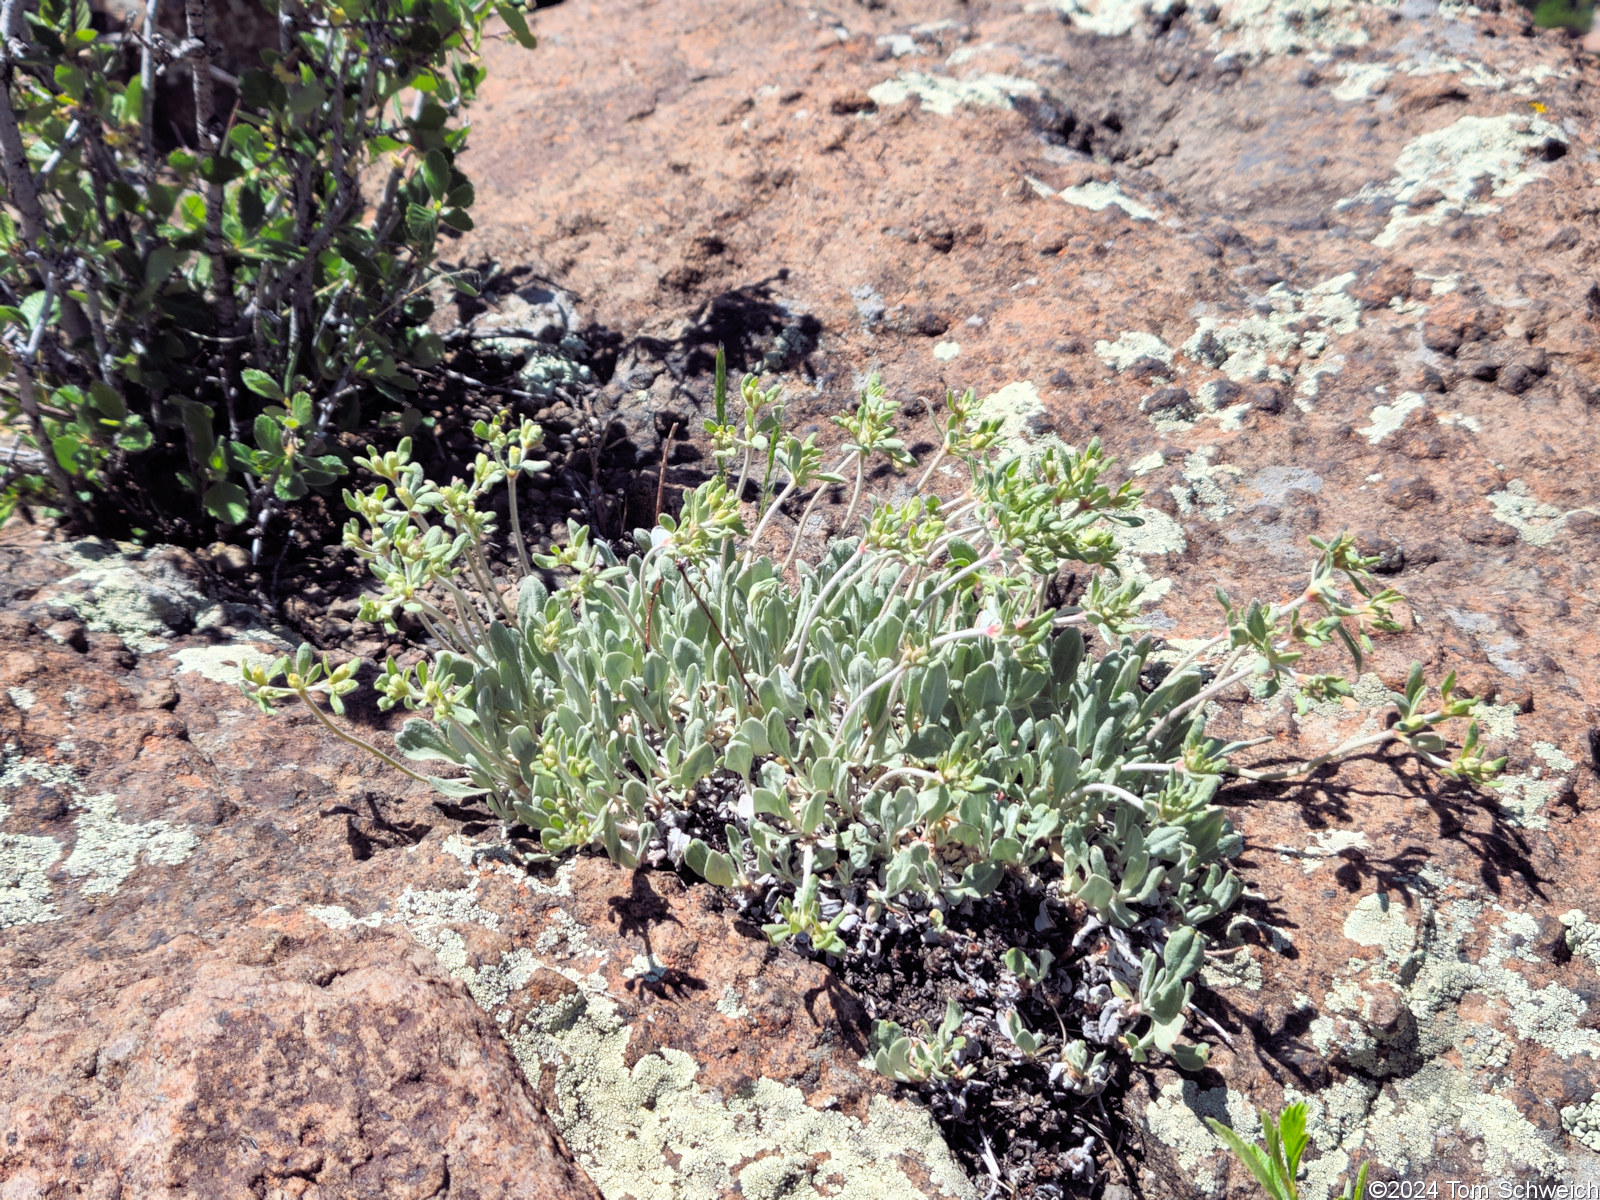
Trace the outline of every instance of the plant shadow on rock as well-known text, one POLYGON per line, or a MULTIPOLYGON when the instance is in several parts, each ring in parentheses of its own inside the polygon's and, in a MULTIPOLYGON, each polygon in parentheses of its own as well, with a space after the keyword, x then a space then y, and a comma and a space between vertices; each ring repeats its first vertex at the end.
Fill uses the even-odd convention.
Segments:
POLYGON ((682 924, 672 913, 670 905, 653 887, 647 872, 636 871, 631 878, 629 897, 614 897, 608 902, 620 936, 639 936, 643 942, 646 954, 654 953, 649 933, 654 927, 663 924, 682 924))
MULTIPOLYGON (((1500 896, 1513 876, 1534 895, 1544 898, 1543 878, 1529 858, 1527 841, 1491 797, 1457 782, 1428 777, 1409 768, 1409 764, 1376 754, 1349 761, 1389 767, 1384 787, 1337 782, 1338 769, 1331 766, 1293 787, 1236 782, 1219 796, 1228 807, 1272 807, 1289 801, 1299 807, 1309 829, 1359 826, 1351 800, 1392 806, 1398 796, 1408 796, 1432 810, 1438 819, 1437 837, 1464 845, 1479 862, 1479 881, 1490 894, 1500 896), (1338 826, 1323 818, 1337 816, 1338 826)), ((1279 1082, 1313 1094, 1333 1082, 1328 1055, 1311 1041, 1311 1026, 1320 1011, 1305 1007, 1278 1016, 1233 989, 1208 989, 1201 999, 1209 1014, 1233 1035, 1247 1038, 1263 1067, 1279 1082)), ((1436 852, 1413 844, 1384 857, 1360 847, 1346 847, 1334 855, 1333 881, 1348 896, 1388 893, 1410 911, 1434 891, 1420 876, 1436 852)), ((1292 942, 1271 948, 1272 932, 1291 933, 1299 927, 1278 902, 1267 896, 1247 896, 1233 913, 1216 918, 1207 929, 1217 945, 1254 946, 1259 953, 1294 960, 1301 956, 1292 942), (1250 921, 1242 930, 1230 927, 1241 915, 1250 921)), ((1415 1017, 1402 1006, 1392 1027, 1382 1034, 1387 1071, 1376 1079, 1409 1077, 1426 1062, 1407 1053, 1416 1041, 1415 1017)), ((1211 1069, 1192 1077, 1201 1088, 1226 1087, 1224 1077, 1211 1069)), ((1260 865, 1248 853, 1235 864, 1242 873, 1259 876, 1260 865)))
POLYGON ((591 363, 600 387, 590 402, 604 433, 591 441, 587 461, 575 454, 564 478, 583 487, 597 531, 607 536, 624 536, 634 528, 651 524, 656 516, 659 483, 662 507, 671 510, 675 495, 708 479, 701 450, 694 442, 707 411, 717 351, 723 349, 730 373, 797 373, 808 379, 816 375, 811 359, 821 339, 822 323, 813 315, 794 311, 773 292, 789 276, 786 268, 766 279, 721 292, 705 302, 673 337, 641 336, 626 341, 601 327, 585 327, 582 336, 590 345, 602 349, 609 361, 591 363), (663 477, 663 453, 668 454, 663 477))
MULTIPOLYGON (((1338 782, 1339 768, 1360 763, 1388 768, 1386 781, 1403 790, 1404 795, 1432 810, 1438 820, 1437 837, 1466 846, 1478 861, 1480 882, 1494 895, 1501 895, 1506 877, 1515 877, 1534 895, 1544 898, 1543 878, 1529 856, 1529 843, 1495 798, 1462 783, 1420 772, 1403 758, 1378 751, 1326 766, 1293 786, 1235 782, 1218 797, 1229 807, 1270 807, 1292 798, 1310 830, 1350 825, 1356 818, 1350 800, 1357 795, 1392 805, 1392 791, 1372 792, 1356 784, 1338 782), (1475 813, 1481 817, 1477 828, 1471 819, 1475 813)), ((1377 860, 1358 848, 1342 850, 1338 879, 1346 891, 1356 892, 1374 883, 1381 889, 1406 893, 1427 850, 1412 847, 1389 859, 1377 860)))
POLYGON ((369 790, 350 803, 340 803, 320 813, 320 817, 344 816, 346 823, 346 840, 355 861, 368 861, 378 851, 398 849, 417 844, 434 828, 429 824, 386 815, 379 803, 389 797, 369 790))

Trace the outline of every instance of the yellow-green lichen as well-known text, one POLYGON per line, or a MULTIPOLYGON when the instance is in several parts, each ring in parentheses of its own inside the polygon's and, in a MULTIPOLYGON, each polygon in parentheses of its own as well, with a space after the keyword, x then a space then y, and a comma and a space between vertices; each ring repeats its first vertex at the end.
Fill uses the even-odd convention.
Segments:
POLYGON ((195 835, 164 820, 135 823, 120 820, 115 795, 80 796, 79 801, 85 811, 76 819, 76 842, 64 868, 69 875, 86 878, 81 890, 87 895, 108 895, 114 893, 133 872, 141 858, 150 865, 180 865, 192 855, 199 843, 195 835))
MULTIPOLYGON (((26 785, 58 789, 71 794, 73 805, 81 810, 74 823, 75 837, 72 850, 62 867, 67 875, 85 880, 80 889, 84 895, 110 895, 116 892, 142 861, 153 866, 176 866, 187 860, 199 845, 197 836, 164 820, 136 823, 121 820, 115 794, 85 795, 77 772, 70 767, 22 758, 8 745, 0 780, 0 797, 26 785)), ((58 917, 47 872, 59 861, 64 846, 54 838, 0 833, 0 928, 52 920, 58 917)), ((10 805, 0 798, 0 823, 10 815, 10 805)))
POLYGON ((1264 981, 1262 968, 1249 947, 1241 945, 1232 954, 1209 957, 1201 967, 1200 980, 1206 987, 1214 989, 1236 988, 1247 991, 1260 991, 1264 981))
POLYGON ((1249 1142, 1260 1136, 1260 1124, 1256 1112, 1244 1095, 1227 1088, 1201 1089, 1193 1080, 1180 1080, 1163 1086, 1154 1101, 1147 1103, 1145 1111, 1146 1123, 1155 1137, 1175 1151, 1179 1165, 1200 1193, 1210 1196, 1220 1193, 1223 1144, 1204 1123, 1205 1119, 1215 1119, 1228 1126, 1249 1142))
MULTIPOLYGON (((802 1090, 761 1077, 743 1094, 726 1096, 697 1084, 698 1063, 676 1047, 653 1050, 628 1067, 625 1055, 631 1034, 598 971, 588 974, 519 946, 492 962, 474 962, 458 926, 471 923, 498 930, 501 917, 480 905, 478 878, 462 889, 431 891, 405 889, 388 916, 355 917, 339 906, 317 906, 311 914, 337 928, 388 920, 403 924, 494 1019, 530 1082, 548 1083, 556 1099, 549 1113, 579 1161, 608 1200, 694 1200, 735 1190, 753 1200, 820 1200, 824 1196, 870 1196, 877 1200, 919 1200, 930 1195, 900 1168, 901 1159, 917 1163, 933 1184, 932 1196, 955 1200, 975 1200, 977 1196, 924 1109, 874 1097, 865 1121, 809 1104, 802 1090), (539 970, 552 971, 576 985, 574 990, 530 1010, 512 1029, 513 1000, 539 970)), ((550 909, 539 950, 596 953, 572 932, 577 923, 562 909, 550 909)), ((520 875, 519 884, 544 895, 570 895, 569 871, 562 871, 552 886, 520 875)), ((641 954, 622 974, 646 980, 663 968, 653 955, 641 954)), ((480 861, 477 848, 457 837, 445 850, 469 869, 480 861)), ((716 1007, 726 1017, 747 1015, 731 985, 716 1007)))
POLYGON ((1577 1141, 1591 1150, 1600 1151, 1600 1093, 1596 1093, 1589 1101, 1578 1105, 1561 1107, 1560 1116, 1563 1129, 1577 1141))
POLYGON ((998 74, 984 74, 967 80, 918 72, 904 72, 868 90, 868 96, 881 108, 919 99, 922 110, 944 116, 952 116, 958 107, 1010 108, 1017 96, 1037 96, 1042 90, 1033 80, 998 74))
MULTIPOLYGON (((1236 383, 1273 380, 1288 382, 1296 377, 1288 365, 1292 359, 1306 360, 1301 374, 1312 369, 1309 362, 1321 356, 1334 336, 1353 332, 1360 324, 1360 303, 1344 291, 1356 278, 1351 272, 1327 280, 1303 292, 1281 283, 1272 286, 1263 298, 1265 310, 1235 320, 1202 317, 1182 349, 1187 357, 1216 367, 1236 383)), ((1310 397, 1297 393, 1297 406, 1310 409, 1310 397)))
POLYGON ((574 1153, 605 1196, 641 1200, 694 1200, 732 1190, 773 1200, 808 1200, 828 1194, 911 1200, 927 1195, 903 1173, 896 1160, 904 1155, 924 1164, 940 1197, 976 1197, 925 1113, 875 1096, 865 1123, 838 1112, 810 1108, 801 1090, 761 1077, 746 1095, 720 1096, 695 1083, 699 1068, 690 1055, 668 1047, 643 1056, 629 1069, 624 1058, 631 1031, 608 996, 581 991, 535 1010, 520 1030, 508 1031, 519 1058, 553 1074, 553 1116, 574 1153))

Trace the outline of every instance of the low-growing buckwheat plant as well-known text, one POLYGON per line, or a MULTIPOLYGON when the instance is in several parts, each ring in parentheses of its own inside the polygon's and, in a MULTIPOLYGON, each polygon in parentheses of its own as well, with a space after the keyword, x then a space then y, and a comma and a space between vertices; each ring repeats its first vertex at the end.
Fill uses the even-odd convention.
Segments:
POLYGON ((1208 703, 1248 682, 1269 694, 1287 682, 1314 699, 1349 693, 1343 676, 1298 671, 1304 653, 1341 640, 1359 665, 1371 632, 1398 629, 1396 592, 1378 587, 1348 536, 1318 542, 1305 590, 1282 604, 1222 602, 1223 629, 1157 678, 1151 640, 1137 634, 1138 586, 1117 573, 1115 528, 1136 524, 1137 489, 1109 482, 1101 444, 1010 453, 969 394, 948 397, 940 447, 901 501, 866 497, 867 466, 881 456, 903 471, 915 465, 896 434, 897 406, 874 379, 841 426, 843 457, 827 471, 815 439, 786 433, 779 393, 747 377, 733 412, 719 361, 715 419, 706 423, 717 472, 624 551, 577 527, 565 546, 531 554, 518 531, 517 480, 538 469, 539 427, 478 423, 483 448, 466 479, 439 486, 400 448, 359 461, 380 482, 345 499, 354 514, 344 536, 382 584, 362 618, 387 622, 413 613, 434 643, 426 660, 409 669, 389 660, 376 681, 380 707, 419 711, 394 739, 400 756, 442 768, 425 775, 336 726, 321 709, 355 688, 355 665, 318 662, 310 648, 243 674, 260 706, 297 696, 332 730, 449 797, 480 797, 530 859, 598 846, 622 866, 682 865, 733 896, 772 938, 820 956, 876 955, 890 935, 947 936, 947 916, 1014 884, 1056 911, 1054 950, 1012 950, 988 1020, 970 1018, 951 1002, 937 1025, 877 1023, 876 1065, 898 1081, 959 1089, 983 1037, 1012 1061, 1044 1064, 1059 1091, 1091 1096, 1106 1085, 1108 1049, 1199 1067, 1206 1048, 1179 1041, 1206 943, 1198 927, 1231 907, 1243 888, 1229 866, 1242 844, 1214 799, 1224 776, 1280 780, 1377 743, 1398 742, 1447 775, 1483 781, 1501 766, 1477 755, 1475 727, 1453 757, 1436 727, 1470 708, 1447 679, 1435 704, 1415 668, 1393 724, 1310 761, 1272 769, 1232 761, 1249 743, 1208 735, 1208 703), (813 557, 799 553, 807 516, 832 487, 852 489, 843 530, 813 557), (483 498, 504 482, 519 579, 498 579, 487 550, 496 530, 483 498), (787 505, 813 491, 782 562, 766 545, 787 505), (1092 573, 1080 600, 1054 606, 1054 580, 1069 565, 1092 573), (961 468, 961 492, 942 498, 927 486, 945 463, 961 468), (1022 1010, 1055 1015, 1032 1029, 1022 1010))

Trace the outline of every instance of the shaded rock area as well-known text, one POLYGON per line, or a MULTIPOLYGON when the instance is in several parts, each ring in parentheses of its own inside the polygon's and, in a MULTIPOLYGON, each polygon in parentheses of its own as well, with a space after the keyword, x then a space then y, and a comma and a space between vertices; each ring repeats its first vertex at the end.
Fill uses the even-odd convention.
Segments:
MULTIPOLYGON (((487 204, 465 255, 530 267, 569 300, 596 372, 584 414, 611 429, 593 477, 611 491, 614 533, 647 518, 664 458, 669 491, 703 480, 712 353, 786 382, 795 426, 822 434, 873 370, 902 398, 910 443, 926 454, 936 437, 923 407, 971 386, 1018 441, 1102 439, 1148 492, 1126 565, 1147 580, 1152 630, 1177 646, 1214 628, 1213 589, 1278 598, 1301 588, 1309 535, 1351 530, 1410 602, 1414 623, 1368 661, 1353 699, 1296 712, 1289 699, 1222 706, 1221 723, 1274 739, 1271 757, 1311 753, 1384 720, 1385 697, 1417 660, 1436 678, 1458 671, 1492 752, 1510 755, 1497 791, 1458 790, 1380 756, 1291 787, 1225 791, 1246 840, 1247 901, 1219 925, 1200 1008, 1222 1028, 1205 1073, 1150 1072, 1122 1102, 1133 1139, 1095 1185, 1167 1196, 1254 1194, 1200 1118, 1253 1131, 1253 1106, 1309 1100, 1315 1156, 1302 1194, 1323 1200, 1355 1161, 1371 1159, 1375 1178, 1586 1183, 1600 1178, 1600 980, 1592 861, 1600 756, 1596 572, 1600 565, 1600 322, 1595 55, 1512 6, 1322 0, 1171 5, 1099 0, 743 7, 679 0, 624 7, 574 0, 539 15, 540 53, 495 49, 468 162, 487 204)), ((808 537, 834 528, 843 502, 820 507, 808 537)), ((892 499, 907 483, 885 472, 874 484, 892 499)))
MULTIPOLYGON (((275 654, 284 644, 249 610, 178 601, 190 593, 173 574, 174 552, 128 553, 104 543, 49 544, 24 532, 0 542, 5 606, 0 628, 0 1182, 6 1196, 566 1197, 848 1194, 914 1198, 973 1195, 926 1113, 861 1063, 866 1039, 860 1006, 820 966, 777 954, 703 890, 585 858, 541 879, 495 860, 499 831, 474 809, 436 805, 361 753, 330 739, 305 711, 263 717, 232 683, 241 657, 275 654)), ((355 711, 356 729, 383 738, 374 712, 355 711)))

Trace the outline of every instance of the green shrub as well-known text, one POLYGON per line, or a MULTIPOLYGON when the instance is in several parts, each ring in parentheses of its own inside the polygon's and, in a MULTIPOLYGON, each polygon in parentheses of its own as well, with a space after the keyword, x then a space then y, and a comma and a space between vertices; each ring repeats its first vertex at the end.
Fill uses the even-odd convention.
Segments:
POLYGON ((1563 28, 1578 33, 1586 33, 1594 26, 1594 0, 1537 0, 1530 2, 1523 0, 1524 7, 1531 8, 1534 24, 1542 28, 1563 28))
MULTIPOLYGON (((80 516, 123 508, 136 526, 254 524, 257 538, 284 506, 332 483, 347 467, 328 447, 332 432, 361 424, 363 401, 380 396, 400 414, 445 349, 425 325, 433 306, 424 294, 444 230, 469 230, 473 188, 455 164, 468 132, 459 115, 485 76, 476 54, 494 0, 313 0, 275 5, 281 42, 234 82, 213 67, 205 0, 187 1, 188 37, 174 45, 150 20, 115 37, 94 32, 87 0, 7 5, 0 54, 0 163, 5 209, 0 215, 0 399, 6 422, 27 444, 0 490, 0 518, 23 498, 45 499, 80 516), (156 92, 161 75, 192 80, 193 126, 170 152, 156 92)), ((520 42, 533 44, 521 12, 501 4, 497 10, 520 42)))
MULTIPOLYGON (((1393 629, 1395 594, 1376 587, 1348 537, 1321 544, 1307 589, 1288 604, 1224 606, 1225 630, 1151 684, 1152 641, 1136 636, 1137 585, 1116 578, 1113 527, 1138 523, 1135 488, 1107 483, 1102 449, 1052 446, 1026 457, 1000 452, 997 422, 977 419, 970 396, 949 398, 942 446, 905 500, 866 503, 859 525, 810 560, 791 549, 792 573, 762 549, 782 505, 808 489, 853 483, 847 524, 862 507, 866 468, 874 455, 912 466, 893 425, 896 408, 874 380, 852 414, 834 419, 847 437, 841 460, 825 474, 814 439, 785 434, 777 394, 745 380, 742 413, 730 413, 719 377, 716 420, 708 423, 719 471, 621 556, 582 528, 552 554, 529 554, 517 531, 516 485, 540 439, 536 427, 479 426, 485 446, 467 481, 432 484, 401 448, 362 462, 382 482, 345 500, 354 513, 345 541, 367 560, 383 591, 365 604, 368 621, 415 613, 436 646, 415 669, 388 662, 376 683, 381 705, 419 711, 394 740, 407 759, 448 764, 448 777, 408 773, 451 797, 479 797, 499 819, 532 835, 531 859, 597 846, 626 867, 670 859, 742 898, 772 939, 829 955, 865 950, 868 930, 906 914, 937 938, 948 910, 991 895, 1008 875, 1040 881, 1058 901, 1079 904, 1116 936, 1137 972, 1114 980, 1118 1038, 1138 1060, 1157 1050, 1196 1066, 1204 1055, 1178 1042, 1205 944, 1195 928, 1230 908, 1242 889, 1228 865, 1241 846, 1214 797, 1224 774, 1277 779, 1327 760, 1267 772, 1231 763, 1240 748, 1207 735, 1208 702, 1252 677, 1270 690, 1289 677, 1326 695, 1343 680, 1295 672, 1304 650, 1343 638, 1360 661, 1370 629, 1393 629), (485 551, 494 521, 478 507, 486 491, 506 481, 521 581, 501 586, 485 551), (1056 609, 1045 600, 1065 564, 1086 564, 1094 575, 1079 605, 1056 609), (965 467, 965 489, 945 501, 924 489, 945 462, 965 467)), ((880 1028, 878 1063, 898 1080, 960 1079, 964 1040, 955 1008, 937 1029, 880 1028)), ((1467 707, 1449 693, 1428 709, 1419 671, 1400 703, 1401 721, 1340 751, 1395 740, 1443 770, 1480 778, 1494 769, 1471 755, 1450 759, 1434 726, 1467 707)), ((296 695, 336 732, 319 705, 355 687, 351 664, 332 669, 307 649, 247 674, 245 687, 263 706, 296 695)), ((1082 1042, 1028 1031, 1012 1012, 1003 1031, 1023 1057, 1048 1057, 1085 1091, 1098 1090, 1107 1072, 1082 1042)), ((1014 952, 1009 967, 1048 998, 1051 961, 1014 952)))

